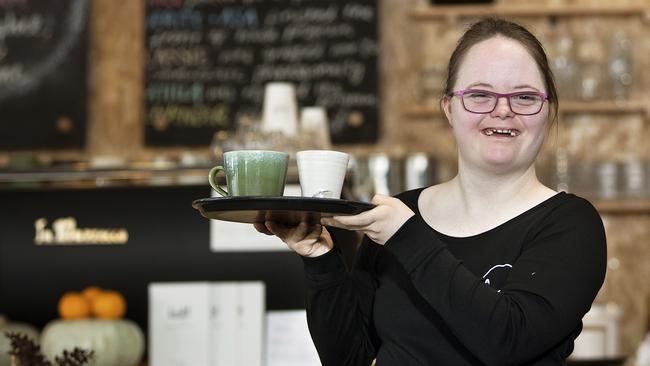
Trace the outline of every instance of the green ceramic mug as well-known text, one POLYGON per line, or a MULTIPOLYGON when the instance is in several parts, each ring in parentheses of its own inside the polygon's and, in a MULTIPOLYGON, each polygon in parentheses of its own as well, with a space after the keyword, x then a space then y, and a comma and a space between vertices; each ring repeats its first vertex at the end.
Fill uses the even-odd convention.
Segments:
POLYGON ((208 176, 210 184, 215 191, 224 197, 245 196, 272 196, 279 197, 283 196, 289 159, 289 154, 284 152, 255 150, 239 150, 224 153, 223 166, 217 166, 211 169, 208 176), (227 191, 220 187, 216 178, 221 171, 225 172, 227 187, 227 191))

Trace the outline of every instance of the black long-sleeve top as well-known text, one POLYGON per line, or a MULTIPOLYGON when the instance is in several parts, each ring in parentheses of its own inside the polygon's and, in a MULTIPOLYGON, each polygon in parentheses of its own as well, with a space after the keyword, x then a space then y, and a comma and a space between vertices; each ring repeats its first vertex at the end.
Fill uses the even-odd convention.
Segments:
POLYGON ((422 188, 397 195, 416 213, 382 246, 364 238, 352 270, 347 271, 339 252, 335 249, 317 258, 304 258, 308 290, 306 305, 309 328, 322 363, 326 366, 369 366, 375 357, 379 366, 414 365, 564 365, 582 326, 581 319, 588 310, 604 280, 606 265, 606 241, 602 221, 590 202, 574 195, 561 192, 516 217, 484 233, 467 237, 451 237, 436 231, 423 220, 417 204, 422 188))

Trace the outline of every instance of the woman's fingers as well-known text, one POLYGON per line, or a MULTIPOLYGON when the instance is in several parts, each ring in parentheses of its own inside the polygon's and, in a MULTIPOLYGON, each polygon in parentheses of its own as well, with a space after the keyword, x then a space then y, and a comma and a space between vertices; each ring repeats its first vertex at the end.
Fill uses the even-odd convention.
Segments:
POLYGON ((283 238, 282 233, 283 235, 284 231, 279 225, 272 221, 265 221, 265 223, 264 224, 268 231, 282 239, 283 238))
POLYGON ((386 218, 389 214, 387 211, 388 205, 395 200, 393 197, 381 195, 375 195, 371 202, 377 206, 372 209, 356 215, 346 216, 337 216, 321 219, 321 224, 328 226, 332 226, 350 230, 357 230, 370 227, 374 223, 386 218))
POLYGON ((294 236, 296 231, 298 230, 298 226, 294 227, 289 227, 285 225, 270 221, 266 221, 266 226, 273 234, 284 240, 294 236))
POLYGON ((309 231, 305 237, 305 239, 315 240, 319 238, 322 232, 322 225, 318 224, 317 224, 311 228, 313 229, 309 231))
POLYGON ((321 219, 321 225, 328 226, 349 230, 357 231, 365 234, 378 244, 385 244, 394 234, 414 213, 411 209, 400 200, 394 197, 379 195, 375 195, 371 201, 377 206, 358 215, 346 216, 335 216, 321 219))
POLYGON ((263 223, 254 224, 255 229, 262 233, 270 233, 270 235, 274 235, 280 239, 292 250, 302 256, 311 257, 320 256, 333 248, 332 238, 322 225, 315 223, 301 222, 296 225, 288 225, 271 221, 266 221, 263 223))
POLYGON ((320 236, 321 226, 319 225, 311 225, 305 222, 301 222, 296 226, 289 226, 277 223, 268 220, 265 224, 266 228, 274 235, 275 235, 284 241, 293 243, 308 239, 316 239, 320 236))
POLYGON ((374 214, 371 209, 371 211, 367 211, 357 215, 349 216, 333 216, 334 221, 347 226, 361 227, 366 226, 370 224, 375 221, 374 214))
POLYGON ((364 212, 360 214, 349 216, 334 216, 326 218, 321 219, 321 224, 327 226, 331 226, 343 229, 350 230, 360 230, 369 229, 371 225, 377 222, 377 208, 364 212))
POLYGON ((261 233, 268 235, 275 235, 270 231, 269 231, 265 224, 266 223, 254 223, 253 225, 256 230, 261 233))

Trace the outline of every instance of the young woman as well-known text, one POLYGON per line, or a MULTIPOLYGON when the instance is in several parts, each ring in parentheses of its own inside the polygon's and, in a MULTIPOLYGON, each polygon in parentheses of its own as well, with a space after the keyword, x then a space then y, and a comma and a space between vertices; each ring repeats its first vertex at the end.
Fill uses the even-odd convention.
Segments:
POLYGON ((600 216, 589 202, 572 194, 554 192, 539 182, 534 163, 550 125, 556 120, 557 94, 544 50, 538 40, 521 25, 499 19, 484 19, 474 24, 460 40, 449 61, 447 83, 441 105, 452 128, 458 147, 458 175, 448 182, 403 193, 395 197, 375 196, 376 208, 355 216, 342 216, 321 220, 322 225, 286 227, 271 222, 256 226, 258 231, 279 236, 289 247, 303 257, 308 284, 307 313, 312 337, 324 365, 370 365, 375 358, 378 366, 409 365, 564 365, 581 327, 581 318, 588 310, 604 279, 606 264, 606 240, 600 216), (359 231, 365 234, 354 269, 347 271, 326 226, 359 231))

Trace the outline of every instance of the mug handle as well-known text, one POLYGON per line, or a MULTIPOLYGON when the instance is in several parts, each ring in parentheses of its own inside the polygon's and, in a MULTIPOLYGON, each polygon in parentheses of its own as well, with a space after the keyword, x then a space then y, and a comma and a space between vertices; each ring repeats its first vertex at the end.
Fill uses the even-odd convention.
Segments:
POLYGON ((208 177, 209 183, 214 190, 219 194, 224 197, 229 197, 229 193, 222 188, 221 188, 217 182, 216 177, 216 175, 220 172, 225 170, 223 166, 215 166, 215 167, 211 169, 208 175, 208 177))

